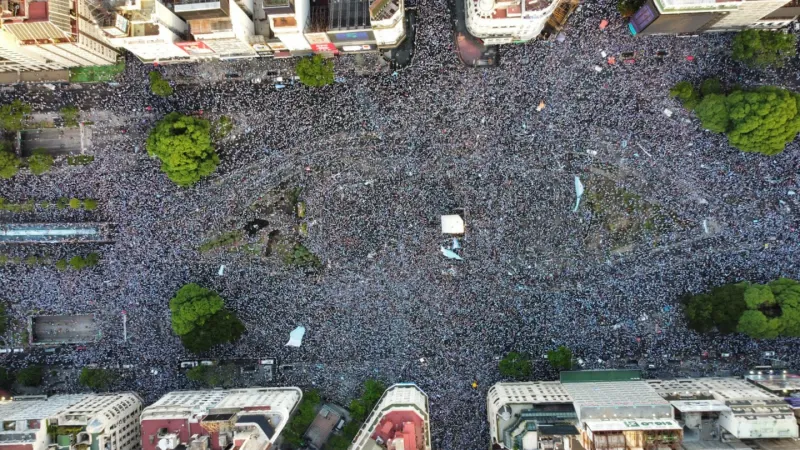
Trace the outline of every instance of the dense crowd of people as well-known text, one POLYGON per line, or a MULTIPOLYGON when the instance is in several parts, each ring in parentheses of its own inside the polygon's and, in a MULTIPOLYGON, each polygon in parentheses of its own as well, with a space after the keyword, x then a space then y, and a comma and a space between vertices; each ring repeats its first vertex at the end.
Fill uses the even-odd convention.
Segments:
MULTIPOLYGON (((178 363, 191 358, 171 331, 168 301, 184 283, 195 282, 219 292, 248 328, 238 343, 217 348, 208 356, 215 359, 274 357, 294 368, 280 373, 274 383, 319 388, 323 395, 346 404, 367 377, 391 382, 414 381, 431 396, 432 433, 439 449, 481 448, 488 439, 484 402, 487 387, 500 380, 496 359, 513 349, 533 356, 535 380, 556 376, 541 355, 561 344, 570 347, 586 368, 618 367, 631 361, 657 367, 657 376, 682 373, 740 373, 771 350, 795 368, 800 360, 796 338, 757 342, 741 336, 701 336, 687 329, 679 301, 682 294, 737 280, 762 282, 782 276, 798 278, 800 151, 796 140, 775 158, 742 153, 728 146, 724 136, 702 131, 696 119, 667 94, 676 81, 719 77, 727 84, 797 86, 797 60, 784 69, 749 70, 729 60, 731 35, 715 34, 692 38, 630 37, 611 0, 585 2, 568 21, 564 43, 553 39, 502 47, 500 68, 466 69, 455 54, 450 11, 443 0, 420 0, 414 63, 395 74, 375 55, 340 56, 336 61, 338 83, 318 90, 299 87, 276 90, 267 82, 251 82, 273 70, 291 71, 293 61, 261 60, 155 67, 131 59, 119 84, 48 90, 31 84, 0 93, 3 103, 19 97, 39 113, 75 103, 92 126, 94 163, 60 168, 40 177, 22 173, 0 186, 0 197, 21 201, 71 197, 99 199, 98 211, 81 213, 81 219, 117 224, 114 245, 74 246, 76 252, 98 251, 103 261, 94 269, 59 273, 51 267, 7 266, 0 275, 14 319, 36 314, 96 313, 103 339, 83 350, 48 355, 35 350, 10 358, 10 364, 136 365, 117 389, 134 389, 152 401, 166 391, 190 387, 178 363), (301 187, 309 234, 302 243, 319 257, 323 266, 312 273, 230 248, 201 254, 198 245, 253 218, 250 204, 276 188, 301 187), (216 145, 223 161, 215 174, 190 188, 175 187, 146 154, 144 140, 155 121, 169 111, 231 117, 235 130, 216 145), (439 247, 453 244, 440 230, 440 216, 463 208, 466 226, 457 261, 443 257, 439 247), (175 85, 175 94, 163 100, 149 93, 148 71, 159 70, 175 85), (308 329, 301 348, 284 347, 290 331, 300 324, 308 329), (583 180, 586 190, 580 209, 575 213, 575 175, 583 180), (609 200, 623 189, 648 208, 609 200), (634 62, 622 62, 622 52, 635 52, 634 62), (618 56, 616 65, 609 65, 601 53, 618 56), (656 226, 634 225, 654 218, 656 226)), ((5 221, 39 221, 38 213, 3 213, 5 221)))

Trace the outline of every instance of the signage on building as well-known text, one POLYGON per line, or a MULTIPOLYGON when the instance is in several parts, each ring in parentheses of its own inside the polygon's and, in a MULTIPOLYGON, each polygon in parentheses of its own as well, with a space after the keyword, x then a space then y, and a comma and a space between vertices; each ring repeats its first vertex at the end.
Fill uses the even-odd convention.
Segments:
POLYGON ((314 53, 338 53, 338 50, 334 44, 330 43, 323 44, 312 44, 311 46, 314 53))
POLYGON ((339 43, 349 43, 370 42, 374 42, 374 33, 370 30, 366 30, 364 31, 336 32, 331 32, 328 34, 332 42, 339 43))
POLYGON ((377 49, 377 45, 367 44, 362 45, 346 45, 342 47, 342 51, 349 52, 356 52, 371 51, 377 49))
POLYGON ((306 33, 305 36, 309 44, 313 45, 316 44, 326 44, 331 42, 329 38, 326 33, 306 33))
POLYGON ((215 52, 210 48, 202 41, 192 41, 188 42, 176 42, 175 44, 187 53, 191 55, 199 56, 212 54, 215 52))
POLYGON ((280 41, 275 41, 277 42, 268 42, 269 47, 274 51, 284 51, 288 50, 288 48, 284 43, 280 41))

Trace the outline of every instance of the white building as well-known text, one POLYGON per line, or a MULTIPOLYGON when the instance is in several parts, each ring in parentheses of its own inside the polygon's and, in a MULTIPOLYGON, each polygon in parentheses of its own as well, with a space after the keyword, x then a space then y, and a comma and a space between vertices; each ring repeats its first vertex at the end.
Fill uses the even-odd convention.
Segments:
POLYGON ((0 421, 3 425, 0 431, 0 450, 47 450, 52 445, 72 450, 82 445, 87 445, 91 448, 122 450, 136 450, 140 443, 139 424, 139 415, 142 409, 141 399, 134 393, 116 393, 114 394, 92 394, 16 397, 12 400, 0 401, 0 421))
POLYGON ((172 11, 158 0, 131 0, 123 2, 119 1, 115 8, 115 13, 108 16, 103 26, 103 30, 109 43, 117 48, 128 50, 143 62, 148 63, 158 62, 162 63, 191 61, 193 57, 185 50, 180 47, 181 43, 185 41, 188 34, 188 25, 172 11))
POLYGON ((146 450, 173 450, 182 445, 186 448, 202 448, 210 450, 223 450, 232 445, 239 450, 266 450, 272 448, 302 397, 302 391, 295 387, 280 388, 255 388, 228 390, 181 391, 170 392, 141 413, 141 449, 146 450))
POLYGON ((460 0, 465 2, 465 19, 467 28, 470 34, 480 39, 487 45, 495 45, 528 41, 535 38, 541 33, 551 16, 560 4, 560 0, 460 0))
POLYGON ((284 45, 287 50, 295 52, 311 50, 312 47, 305 35, 308 30, 310 22, 311 7, 309 0, 294 0, 290 2, 271 1, 264 3, 264 8, 270 28, 275 37, 279 39, 284 45))
POLYGON ((7 72, 45 70, 51 69, 56 70, 62 68, 61 64, 56 64, 37 54, 29 51, 22 45, 17 37, 10 33, 0 28, 0 72, 7 72))
POLYGON ((373 30, 376 42, 379 48, 393 48, 399 45, 405 38, 405 12, 403 0, 374 0, 369 6, 371 23, 373 30))
POLYGON ((255 28, 252 17, 254 4, 252 0, 175 0, 174 12, 187 21, 189 25, 189 31, 196 41, 202 44, 202 51, 207 51, 209 56, 221 59, 247 58, 256 56, 256 52, 253 48, 251 42, 255 32, 255 28))
POLYGON ((632 16, 628 27, 632 34, 653 35, 658 34, 696 34, 704 32, 727 31, 735 31, 747 28, 776 29, 786 26, 800 14, 800 8, 791 5, 789 0, 750 0, 746 1, 732 0, 649 0, 632 16))
POLYGON ((381 448, 388 450, 432 450, 429 423, 429 407, 428 396, 413 383, 402 383, 393 385, 386 390, 356 436, 349 450, 373 450, 381 448))
POLYGON ((11 40, 7 35, 0 42, 5 48, 5 53, 12 53, 15 58, 21 58, 27 55, 33 55, 28 64, 39 65, 42 61, 47 68, 67 68, 72 67, 115 64, 118 52, 105 41, 105 37, 95 20, 87 0, 9 0, 0 17, 3 30, 16 38, 11 40))

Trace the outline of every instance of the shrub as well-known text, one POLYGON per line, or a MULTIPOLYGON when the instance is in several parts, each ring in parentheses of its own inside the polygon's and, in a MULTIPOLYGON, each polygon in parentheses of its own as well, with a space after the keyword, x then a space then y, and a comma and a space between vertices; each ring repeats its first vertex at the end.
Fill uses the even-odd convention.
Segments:
POLYGON ((100 259, 100 256, 96 253, 90 253, 85 257, 85 262, 87 267, 91 267, 95 266, 99 263, 100 259))
POLYGON ((93 199, 86 199, 83 204, 84 208, 88 211, 94 211, 97 207, 97 200, 93 199))
POLYGON ((69 207, 72 209, 77 209, 81 208, 82 203, 79 199, 75 198, 71 198, 69 201, 69 207))
POLYGON ((55 267, 58 269, 56 270, 62 271, 66 270, 68 266, 68 261, 67 263, 66 259, 61 259, 56 262, 55 267))
POLYGON ((76 255, 70 259, 69 264, 72 268, 76 270, 80 270, 86 267, 86 261, 83 257, 79 256, 76 255))
POLYGON ((4 149, 0 149, 0 178, 9 179, 16 175, 19 169, 21 162, 19 158, 13 153, 4 149))
POLYGON ((167 97, 173 94, 173 89, 170 85, 168 81, 163 78, 160 72, 154 71, 149 72, 149 76, 151 91, 154 94, 161 97, 167 97))

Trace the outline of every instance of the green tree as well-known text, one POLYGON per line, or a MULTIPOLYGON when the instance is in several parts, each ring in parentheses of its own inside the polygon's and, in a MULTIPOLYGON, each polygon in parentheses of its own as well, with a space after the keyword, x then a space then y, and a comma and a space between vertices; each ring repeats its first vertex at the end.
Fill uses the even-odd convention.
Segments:
POLYGON ((312 422, 316 414, 317 407, 321 401, 319 394, 315 389, 304 392, 302 400, 298 406, 294 416, 291 417, 284 430, 283 434, 284 442, 292 448, 298 448, 304 445, 302 436, 312 422))
POLYGON ((701 85, 700 91, 703 96, 706 96, 710 94, 722 94, 723 90, 721 81, 717 78, 710 78, 703 81, 701 85))
POLYGON ((687 81, 678 82, 673 88, 670 89, 670 96, 679 100, 685 109, 694 110, 700 101, 700 97, 697 91, 691 83, 687 81))
POLYGON ((65 127, 77 127, 79 124, 78 120, 79 114, 79 110, 76 106, 72 105, 64 106, 60 111, 65 127))
POLYGON ((84 386, 94 391, 102 391, 108 389, 112 383, 116 380, 116 375, 112 372, 108 370, 84 367, 79 376, 79 383, 84 386))
POLYGON ((564 346, 560 346, 554 350, 547 351, 547 358, 550 363, 555 369, 560 370, 568 370, 572 368, 572 351, 568 348, 564 346))
POLYGON ((726 97, 726 102, 730 123, 727 134, 731 145, 745 152, 756 152, 768 155, 774 155, 782 152, 786 145, 794 139, 800 131, 800 95, 777 87, 762 87, 751 91, 735 91, 726 97))
POLYGON ((6 304, 1 302, 0 303, 0 337, 6 333, 9 319, 8 320, 6 304))
POLYGON ((3 142, 0 146, 0 178, 9 179, 16 175, 21 164, 20 159, 13 152, 9 151, 7 143, 3 142))
POLYGON ((43 380, 43 368, 40 366, 29 366, 17 372, 16 376, 16 380, 22 385, 28 387, 37 387, 41 385, 43 380))
POLYGON ((714 328, 715 324, 712 316, 713 312, 713 304, 711 296, 707 294, 701 294, 689 297, 686 303, 686 314, 689 328, 702 333, 707 332, 714 328))
POLYGON ((69 260, 69 264, 72 268, 76 270, 80 270, 86 267, 86 262, 84 258, 80 256, 76 255, 69 260))
POLYGON ((351 401, 350 408, 351 418, 356 421, 363 422, 375 406, 383 394, 387 387, 381 382, 373 379, 370 379, 365 382, 363 387, 364 391, 360 397, 351 401))
POLYGON ((33 154, 28 159, 28 166, 32 173, 36 175, 40 175, 50 170, 54 163, 54 158, 50 155, 45 153, 45 150, 40 148, 33 151, 33 154))
POLYGON ((149 74, 150 86, 152 93, 158 96, 163 97, 167 97, 173 94, 173 89, 167 80, 163 79, 162 75, 157 71, 151 71, 149 74))
POLYGON ((499 371, 502 376, 508 378, 521 379, 530 377, 532 373, 532 368, 531 361, 527 358, 519 353, 515 352, 509 352, 499 363, 499 371))
POLYGON ((69 205, 71 209, 77 209, 81 208, 82 204, 81 200, 80 200, 76 198, 71 198, 69 202, 69 205))
POLYGON ((732 333, 736 331, 740 317, 746 309, 746 305, 744 301, 744 292, 751 283, 745 282, 740 283, 728 284, 712 288, 710 295, 713 303, 713 309, 712 316, 717 329, 722 333, 732 333))
POLYGON ((86 266, 90 267, 95 266, 99 263, 100 257, 97 253, 92 252, 87 255, 85 259, 86 266))
POLYGON ((645 2, 645 0, 617 0, 617 8, 623 18, 627 18, 633 15, 645 2))
POLYGON ((333 62, 318 55, 313 56, 300 59, 296 65, 296 71, 301 83, 308 86, 315 87, 320 87, 334 83, 334 75, 333 62))
POLYGON ((56 270, 62 271, 66 270, 68 266, 68 261, 67 263, 66 259, 61 259, 59 260, 58 260, 55 266, 58 269, 56 270))
POLYGON ((763 306, 769 307, 775 304, 775 297, 770 287, 766 285, 753 284, 746 289, 744 293, 744 298, 747 308, 751 310, 757 310, 763 306))
POLYGON ((730 123, 728 108, 725 95, 719 94, 709 94, 704 97, 696 107, 695 111, 704 128, 714 132, 723 133, 727 131, 730 123))
POLYGON ((214 291, 203 288, 196 284, 192 283, 182 287, 170 301, 170 309, 172 313, 172 324, 173 330, 181 339, 186 348, 195 353, 203 353, 216 345, 237 340, 246 329, 236 315, 224 308, 224 300, 214 291))
POLYGON ((194 184, 203 177, 212 174, 219 163, 219 158, 211 142, 210 126, 207 120, 182 115, 178 113, 170 113, 158 122, 148 137, 146 145, 148 153, 159 158, 162 163, 161 168, 171 180, 180 186, 188 186, 194 184))
POLYGON ((97 200, 93 199, 86 199, 84 202, 84 208, 88 211, 94 211, 97 207, 97 200))
POLYGON ((781 320, 776 318, 768 319, 761 311, 747 310, 741 316, 738 324, 737 331, 746 334, 751 337, 759 339, 772 339, 778 337, 781 324, 781 320))
POLYGON ((9 390, 13 384, 14 380, 13 374, 4 367, 0 367, 0 389, 9 390))
POLYGON ((31 113, 31 109, 30 105, 24 103, 19 100, 15 100, 11 103, 0 106, 0 127, 8 132, 15 132, 22 129, 23 121, 26 115, 31 113))
POLYGON ((740 61, 751 67, 762 68, 769 66, 782 67, 786 61, 796 55, 796 35, 789 33, 784 33, 775 31, 750 29, 739 32, 734 38, 732 46, 732 56, 734 60, 740 61))
POLYGON ((325 445, 325 450, 347 450, 352 442, 352 439, 348 439, 341 435, 332 435, 328 440, 325 445))

